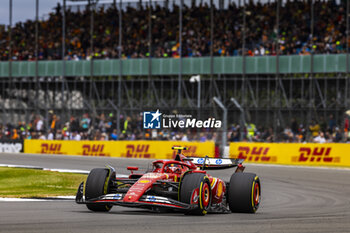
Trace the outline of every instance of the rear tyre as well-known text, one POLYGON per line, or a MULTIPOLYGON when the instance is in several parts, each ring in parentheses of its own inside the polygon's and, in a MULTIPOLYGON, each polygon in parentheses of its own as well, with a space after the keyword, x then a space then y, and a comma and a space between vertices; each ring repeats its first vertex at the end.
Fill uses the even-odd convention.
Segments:
POLYGON ((259 207, 261 194, 261 187, 259 178, 256 174, 250 173, 234 173, 231 177, 228 190, 228 199, 229 205, 231 212, 246 213, 255 213, 259 207))
POLYGON ((193 207, 188 214, 205 215, 210 207, 212 197, 211 192, 211 188, 209 178, 205 174, 201 173, 190 173, 185 175, 181 181, 180 186, 180 201, 192 205, 193 207))
MULTIPOLYGON (((92 199, 106 194, 107 193, 108 185, 108 175, 109 171, 108 169, 100 168, 96 168, 92 170, 91 170, 89 174, 86 182, 85 191, 85 196, 87 201, 91 200, 92 199)), ((112 207, 113 206, 109 204, 97 203, 92 203, 90 204, 86 204, 87 208, 90 210, 98 212, 108 212, 112 207)))

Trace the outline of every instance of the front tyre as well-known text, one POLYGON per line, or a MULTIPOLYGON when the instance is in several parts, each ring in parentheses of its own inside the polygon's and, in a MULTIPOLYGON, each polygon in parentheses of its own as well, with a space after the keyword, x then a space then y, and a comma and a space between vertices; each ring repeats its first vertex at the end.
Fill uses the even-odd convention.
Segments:
POLYGON ((212 198, 211 193, 211 188, 209 178, 205 174, 201 173, 190 173, 185 175, 182 179, 180 185, 180 201, 189 204, 191 204, 193 208, 188 214, 205 215, 210 207, 212 198))
POLYGON ((231 177, 228 190, 228 197, 229 205, 231 212, 244 213, 255 213, 259 207, 261 196, 261 186, 259 178, 256 174, 250 173, 234 173, 231 177))
MULTIPOLYGON (((91 170, 89 174, 86 182, 85 191, 85 196, 87 201, 91 200, 92 199, 106 194, 107 193, 108 185, 108 178, 109 170, 104 168, 96 168, 92 170, 91 170)), ((112 207, 113 206, 109 204, 97 203, 89 203, 91 204, 86 204, 87 208, 90 210, 98 212, 108 212, 112 207)))

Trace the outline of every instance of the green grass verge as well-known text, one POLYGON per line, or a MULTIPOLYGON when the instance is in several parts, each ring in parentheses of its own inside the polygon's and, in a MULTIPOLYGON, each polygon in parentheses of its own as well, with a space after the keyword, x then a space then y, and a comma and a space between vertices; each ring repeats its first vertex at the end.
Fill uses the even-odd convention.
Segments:
POLYGON ((77 191, 78 187, 81 182, 86 180, 87 175, 68 173, 64 173, 31 169, 13 168, 0 168, 0 197, 51 197, 58 196, 75 195, 77 191))

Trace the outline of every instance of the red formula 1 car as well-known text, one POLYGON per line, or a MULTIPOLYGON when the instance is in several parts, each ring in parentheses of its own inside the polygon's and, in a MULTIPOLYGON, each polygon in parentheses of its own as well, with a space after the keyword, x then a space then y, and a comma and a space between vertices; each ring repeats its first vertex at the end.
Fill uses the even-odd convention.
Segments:
POLYGON ((86 204, 87 208, 93 211, 109 211, 113 205, 151 209, 155 210, 170 209, 181 211, 188 214, 193 214, 204 215, 208 212, 225 213, 236 212, 255 213, 259 207, 261 194, 261 184, 258 176, 252 173, 242 173, 245 167, 241 165, 244 160, 232 159, 188 158, 180 153, 188 148, 180 147, 172 147, 178 151, 174 160, 157 160, 153 162, 153 168, 148 172, 141 174, 134 173, 139 169, 136 167, 127 167, 131 172, 130 176, 121 178, 116 176, 115 169, 111 167, 105 168, 96 168, 90 171, 84 188, 84 181, 79 186, 76 198, 77 204, 86 204), (235 171, 232 175, 229 182, 210 176, 206 170, 236 167, 235 171))

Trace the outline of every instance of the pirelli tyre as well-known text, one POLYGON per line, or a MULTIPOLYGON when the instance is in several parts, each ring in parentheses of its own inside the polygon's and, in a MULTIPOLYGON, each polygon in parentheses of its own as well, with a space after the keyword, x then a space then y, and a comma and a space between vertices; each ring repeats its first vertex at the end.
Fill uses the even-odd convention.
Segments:
MULTIPOLYGON (((86 182, 85 191, 85 197, 87 201, 92 200, 90 199, 96 198, 107 193, 108 185, 108 178, 109 170, 104 168, 96 168, 91 170, 89 174, 86 182)), ((100 212, 108 212, 112 207, 112 205, 100 203, 90 203, 86 205, 89 210, 100 212)))
POLYGON ((205 215, 210 207, 212 198, 210 182, 208 177, 202 173, 185 173, 180 182, 179 197, 180 201, 184 203, 191 204, 192 208, 187 214, 201 215, 205 215))
POLYGON ((261 195, 261 186, 259 178, 256 174, 250 173, 234 173, 230 179, 229 187, 227 193, 229 205, 231 212, 246 213, 255 213, 259 207, 261 195))

